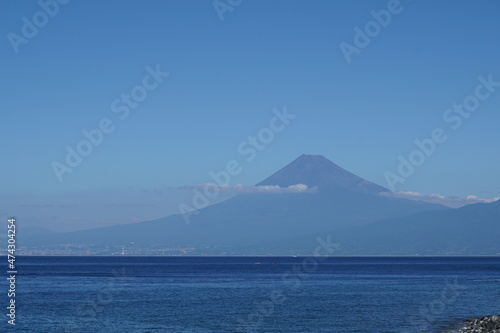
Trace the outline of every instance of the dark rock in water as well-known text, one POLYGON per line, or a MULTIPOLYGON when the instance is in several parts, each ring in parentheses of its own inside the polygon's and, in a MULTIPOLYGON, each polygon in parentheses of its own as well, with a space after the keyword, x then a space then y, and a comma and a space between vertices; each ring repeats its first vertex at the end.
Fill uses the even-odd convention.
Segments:
POLYGON ((459 331, 459 333, 500 333, 500 316, 497 315, 493 316, 488 316, 480 318, 474 319, 470 319, 466 320, 466 324, 464 328, 459 331))

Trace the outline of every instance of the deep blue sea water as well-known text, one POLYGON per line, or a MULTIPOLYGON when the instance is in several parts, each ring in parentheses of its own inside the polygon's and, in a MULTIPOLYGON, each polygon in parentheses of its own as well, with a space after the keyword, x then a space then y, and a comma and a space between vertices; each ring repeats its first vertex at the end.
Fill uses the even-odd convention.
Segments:
MULTIPOLYGON (((280 257, 17 257, 18 270, 16 300, 18 305, 15 331, 38 332, 164 332, 187 333, 216 332, 337 332, 341 333, 440 332, 446 326, 453 325, 464 318, 494 314, 500 314, 500 257, 410 257, 334 257, 330 258, 280 257)), ((4 279, 2 292, 5 305, 8 286, 4 279)), ((11 330, 4 315, 4 322, 1 327, 11 330)))

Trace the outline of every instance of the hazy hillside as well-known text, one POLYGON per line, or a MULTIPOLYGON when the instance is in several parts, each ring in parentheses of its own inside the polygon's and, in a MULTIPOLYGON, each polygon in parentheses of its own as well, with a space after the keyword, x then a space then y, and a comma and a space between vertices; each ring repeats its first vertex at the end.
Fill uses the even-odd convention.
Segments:
MULTIPOLYGON (((180 214, 153 221, 60 234, 30 239, 28 243, 33 245, 62 244, 83 244, 127 246, 158 247, 191 247, 197 252, 224 253, 228 250, 245 246, 250 252, 261 253, 264 249, 258 246, 263 242, 276 242, 330 230, 367 224, 385 218, 402 216, 427 210, 444 209, 443 206, 421 202, 387 197, 378 194, 388 190, 352 174, 336 165, 322 156, 303 155, 258 185, 279 185, 283 187, 298 184, 304 184, 316 190, 311 193, 266 193, 240 194, 224 202, 200 210, 199 214, 191 216, 191 223, 187 225, 180 214)), ((288 244, 291 251, 295 248, 295 244, 288 244)))

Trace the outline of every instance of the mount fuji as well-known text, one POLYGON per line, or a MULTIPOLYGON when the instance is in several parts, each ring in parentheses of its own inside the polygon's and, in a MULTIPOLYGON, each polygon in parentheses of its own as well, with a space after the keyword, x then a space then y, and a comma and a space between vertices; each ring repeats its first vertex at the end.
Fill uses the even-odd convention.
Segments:
POLYGON ((314 239, 315 235, 350 227, 363 226, 382 219, 395 218, 426 211, 449 209, 440 205, 380 195, 390 190, 355 175, 347 171, 320 155, 301 155, 291 163, 257 184, 257 186, 271 185, 283 187, 302 184, 314 189, 311 193, 253 193, 239 194, 225 201, 204 208, 190 218, 191 223, 187 224, 181 214, 155 220, 123 225, 49 235, 24 240, 27 247, 44 248, 54 248, 63 244, 84 248, 100 248, 118 246, 129 249, 129 253, 140 253, 145 249, 168 249, 168 254, 290 254, 302 253, 303 249, 296 245, 302 243, 301 239, 314 239), (275 250, 269 244, 286 244, 275 250))

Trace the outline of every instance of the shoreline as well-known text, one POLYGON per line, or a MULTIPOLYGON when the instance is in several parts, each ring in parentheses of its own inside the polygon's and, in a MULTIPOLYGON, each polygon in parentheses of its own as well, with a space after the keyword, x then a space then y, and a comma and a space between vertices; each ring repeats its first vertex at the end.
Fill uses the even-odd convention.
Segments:
POLYGON ((500 315, 492 315, 476 318, 472 318, 464 320, 462 327, 457 330, 453 331, 446 331, 443 333, 500 333, 500 315))

